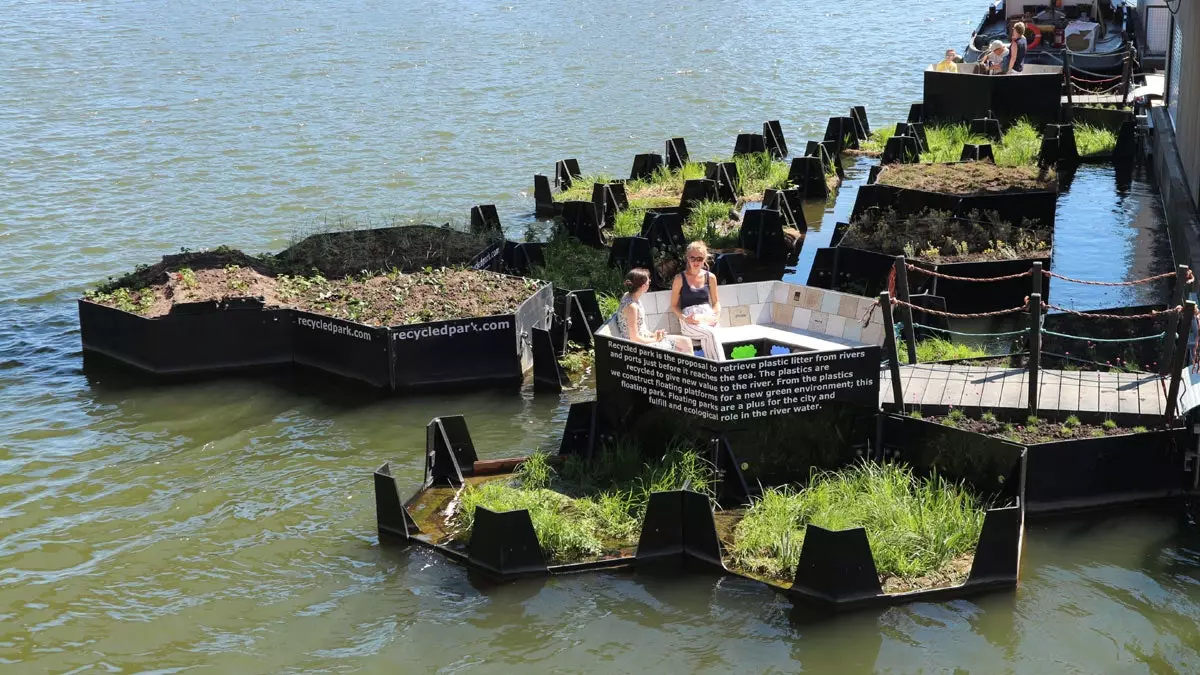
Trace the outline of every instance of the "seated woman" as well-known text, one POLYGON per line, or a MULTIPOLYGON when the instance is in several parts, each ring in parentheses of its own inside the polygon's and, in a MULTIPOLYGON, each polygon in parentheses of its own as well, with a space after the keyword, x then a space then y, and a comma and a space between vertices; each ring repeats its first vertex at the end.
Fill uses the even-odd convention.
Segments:
POLYGON ((706 357, 718 361, 725 360, 723 349, 716 335, 720 309, 716 278, 707 269, 709 251, 703 241, 694 241, 686 248, 686 269, 675 278, 672 284, 671 309, 679 317, 682 335, 698 339, 706 357))
POLYGON ((652 333, 645 328, 645 312, 639 300, 648 288, 650 273, 645 268, 635 268, 628 273, 624 282, 627 291, 620 300, 618 310, 615 316, 619 335, 632 341, 650 346, 691 354, 691 340, 681 336, 667 335, 664 330, 657 330, 652 333))

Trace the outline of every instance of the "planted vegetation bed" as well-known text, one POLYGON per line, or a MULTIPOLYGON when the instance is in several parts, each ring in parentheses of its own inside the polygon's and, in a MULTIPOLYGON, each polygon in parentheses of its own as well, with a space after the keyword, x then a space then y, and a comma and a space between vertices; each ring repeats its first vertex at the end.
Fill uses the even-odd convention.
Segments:
POLYGON ((935 474, 928 477, 917 476, 906 465, 863 463, 836 471, 816 473, 807 486, 799 490, 788 487, 768 488, 742 512, 725 515, 723 532, 727 565, 733 570, 787 587, 794 580, 808 524, 832 530, 864 527, 884 592, 893 593, 961 584, 968 577, 984 520, 986 503, 963 485, 952 483, 935 474))
POLYGON ((162 261, 109 281, 84 295, 87 300, 147 317, 166 316, 176 304, 222 302, 237 298, 261 298, 265 306, 294 308, 378 326, 393 325, 512 313, 539 284, 486 271, 442 266, 466 264, 492 240, 489 236, 464 233, 447 227, 409 226, 382 229, 315 234, 278 254, 249 255, 230 247, 165 256, 162 261))
MULTIPOLYGON (((920 154, 923 163, 937 163, 958 162, 965 144, 992 144, 996 164, 1007 167, 1035 165, 1041 148, 1042 135, 1029 120, 1022 119, 1007 129, 999 142, 990 141, 986 136, 971 133, 967 123, 925 126, 928 148, 920 154)), ((895 127, 884 127, 873 132, 868 140, 861 145, 865 152, 877 154, 882 152, 889 138, 894 135, 895 127)))
POLYGON ((261 297, 268 307, 289 307, 375 326, 391 326, 513 313, 540 284, 535 281, 476 270, 447 268, 410 273, 395 271, 386 274, 328 279, 320 275, 291 275, 269 276, 258 268, 231 265, 203 270, 183 266, 163 270, 161 280, 138 289, 122 287, 107 292, 95 291, 86 297, 96 303, 151 317, 167 315, 175 304, 220 301, 241 297, 261 297))
POLYGON ((955 218, 945 211, 927 210, 901 218, 894 210, 868 210, 853 221, 838 245, 936 263, 1018 259, 1047 257, 1050 251, 1051 231, 1039 223, 1025 219, 1018 228, 1001 219, 993 212, 970 212, 966 218, 955 218))
POLYGON ((884 167, 877 178, 879 184, 911 189, 960 195, 973 195, 1033 191, 1055 191, 1057 187, 1055 174, 1051 171, 1029 166, 1006 167, 983 161, 942 164, 892 164, 884 167))
POLYGON ((586 463, 576 456, 569 456, 557 470, 547 454, 539 451, 526 458, 512 474, 468 482, 458 493, 447 498, 446 489, 426 491, 426 505, 414 504, 419 512, 430 513, 429 520, 420 523, 423 531, 438 533, 436 543, 464 549, 471 536, 477 506, 498 512, 528 509, 539 544, 549 564, 566 564, 633 555, 651 493, 681 489, 687 483, 693 491, 710 494, 716 478, 710 465, 695 451, 679 445, 671 446, 661 457, 646 462, 639 446, 628 441, 608 444, 595 461, 586 463))
POLYGON ((954 409, 945 415, 923 417, 919 411, 913 411, 910 416, 962 430, 986 435, 1028 445, 1076 439, 1097 438, 1142 433, 1148 430, 1145 426, 1122 427, 1114 420, 1107 420, 1100 424, 1089 424, 1081 422, 1077 416, 1070 415, 1062 423, 1054 422, 1035 416, 1030 416, 1018 422, 1004 422, 988 411, 976 418, 970 417, 959 409, 954 409))

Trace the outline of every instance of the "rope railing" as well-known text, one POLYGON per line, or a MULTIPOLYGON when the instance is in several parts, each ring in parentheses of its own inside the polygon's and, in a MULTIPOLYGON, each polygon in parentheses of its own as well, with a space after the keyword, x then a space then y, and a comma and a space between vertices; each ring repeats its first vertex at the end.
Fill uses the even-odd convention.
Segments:
MULTIPOLYGON (((1048 270, 1043 270, 1043 275, 1047 277, 1051 277, 1074 283, 1099 286, 1130 286, 1150 283, 1164 279, 1177 277, 1177 272, 1173 271, 1153 276, 1135 280, 1119 282, 1109 282, 1085 280, 1070 277, 1048 270)), ((1189 269, 1185 282, 1190 283, 1195 279, 1189 269)))
POLYGON ((1042 328, 1044 334, 1064 339, 1100 343, 1118 343, 1133 342, 1151 340, 1160 340, 1166 336, 1166 331, 1153 335, 1142 336, 1127 338, 1102 338, 1078 336, 1060 333, 1042 328))
POLYGON ((1027 334, 1030 330, 1028 327, 1020 330, 995 333, 978 333, 964 332, 933 326, 925 325, 914 321, 913 326, 917 328, 959 336, 966 337, 991 338, 997 338, 1010 337, 1027 334))

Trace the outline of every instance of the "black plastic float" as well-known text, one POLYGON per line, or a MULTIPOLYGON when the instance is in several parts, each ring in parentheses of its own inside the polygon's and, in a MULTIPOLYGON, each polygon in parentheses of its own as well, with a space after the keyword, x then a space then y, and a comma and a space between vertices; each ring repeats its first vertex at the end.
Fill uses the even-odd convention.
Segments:
POLYGON ((680 215, 685 221, 692 207, 702 201, 720 201, 720 195, 716 181, 708 179, 690 179, 685 181, 682 192, 680 207, 680 215))
POLYGON ((502 232, 501 222, 495 205, 477 205, 473 207, 470 212, 470 232, 477 233, 494 232, 498 233, 502 232))
MULTIPOLYGON (((789 585, 765 582, 725 567, 721 544, 711 499, 687 488, 651 494, 635 549, 595 560, 563 564, 548 564, 538 542, 528 510, 496 513, 477 506, 472 532, 465 546, 420 530, 420 518, 442 504, 422 503, 424 491, 442 485, 461 488, 468 479, 509 475, 524 458, 480 462, 462 417, 435 418, 427 427, 423 488, 404 503, 389 463, 374 471, 377 524, 381 542, 415 543, 433 549, 497 581, 623 567, 651 571, 663 568, 727 573, 775 588, 797 604, 827 611, 843 611, 868 606, 953 599, 990 591, 1011 590, 1017 583, 1024 524, 1025 454, 1019 446, 983 443, 956 457, 939 455, 899 437, 885 441, 888 456, 910 464, 919 473, 934 471, 969 484, 999 505, 987 510, 969 577, 960 585, 893 594, 883 593, 863 528, 834 531, 808 525, 794 581, 789 585), (415 516, 409 509, 422 509, 415 516)), ((572 405, 560 453, 591 456, 602 438, 612 435, 601 426, 599 410, 594 402, 572 405)), ((716 492, 727 500, 744 501, 750 493, 739 468, 739 458, 724 435, 715 435, 711 443, 720 478, 716 492)))
POLYGON ((681 169, 689 160, 689 156, 686 144, 685 139, 681 137, 677 137, 666 140, 665 147, 666 166, 670 169, 674 170, 681 169))
POLYGON ((913 136, 895 135, 888 139, 881 157, 881 164, 905 163, 905 164, 919 163, 921 151, 919 139, 913 136))
POLYGON ((765 149, 776 159, 782 159, 788 155, 788 147, 779 121, 774 120, 763 123, 763 136, 765 140, 765 149))
MULTIPOLYGON (((907 444, 925 447, 929 453, 951 456, 989 446, 1017 446, 1026 453, 1025 501, 1027 513, 1043 515, 1172 498, 1182 495, 1190 484, 1190 474, 1186 469, 1187 449, 1196 441, 1186 427, 1153 428, 1162 421, 1160 416, 1119 415, 1107 417, 1101 413, 1071 413, 1086 423, 1099 423, 1109 418, 1116 419, 1124 426, 1147 424, 1150 430, 1140 433, 1027 444, 1006 441, 982 434, 896 413, 886 415, 884 430, 885 439, 903 439, 907 444)), ((1016 411, 990 410, 1001 419, 1023 420, 1024 414, 1016 411)), ((926 409, 926 414, 944 414, 946 410, 926 409)), ((975 469, 981 473, 994 469, 981 464, 975 469)), ((972 415, 982 411, 967 409, 972 415)))
POLYGON ((637 154, 634 158, 630 174, 630 180, 640 180, 650 178, 659 168, 663 166, 663 156, 657 153, 637 154))
POLYGON ((801 238, 806 235, 808 227, 806 217, 803 211, 804 194, 799 188, 791 188, 782 190, 768 189, 764 192, 763 207, 779 211, 786 226, 799 230, 801 238))
MULTIPOLYGON (((829 193, 825 170, 821 158, 816 156, 793 157, 789 170, 788 183, 800 190, 803 198, 810 199, 824 199, 829 193)), ((817 144, 816 148, 823 148, 817 144)))
POLYGON ((964 144, 960 157, 960 161, 995 161, 993 150, 991 144, 964 144))
POLYGON ((740 183, 737 165, 733 162, 706 162, 706 178, 716 183, 717 200, 732 203, 737 201, 739 195, 738 190, 740 183))
POLYGON ((983 136, 993 142, 998 142, 1002 140, 1002 133, 999 120, 992 117, 992 113, 989 109, 987 116, 970 120, 969 125, 969 132, 973 135, 983 136))
POLYGON ((742 133, 737 136, 733 153, 735 155, 759 153, 765 152, 767 148, 766 140, 763 134, 747 133, 742 133))
POLYGON ((293 362, 291 311, 286 309, 267 309, 260 298, 243 298, 219 303, 213 302, 177 304, 164 316, 149 318, 82 299, 77 301, 84 354, 100 354, 147 372, 161 375, 194 374, 288 365, 293 362))
POLYGON ((566 231, 582 243, 597 248, 603 248, 606 243, 602 228, 604 223, 595 203, 590 201, 572 200, 561 202, 561 218, 566 231))
POLYGON ((549 180, 546 176, 539 174, 535 174, 534 179, 534 188, 535 210, 536 215, 542 217, 551 217, 557 215, 561 210, 561 205, 554 200, 554 194, 549 180))
POLYGON ((856 131, 860 141, 868 140, 871 134, 871 130, 866 111, 865 106, 853 106, 850 111, 850 117, 854 120, 856 127, 856 131))
POLYGON ((577 159, 565 159, 556 162, 555 171, 555 188, 559 190, 566 190, 570 188, 574 180, 582 176, 577 159))
POLYGON ((828 122, 823 141, 831 141, 835 143, 835 153, 839 153, 844 150, 859 148, 859 138, 856 128, 855 120, 851 117, 831 117, 828 122))
POLYGON ((98 353, 155 375, 184 375, 243 370, 264 366, 302 365, 395 392, 467 386, 518 386, 531 363, 528 332, 533 328, 548 328, 553 292, 548 284, 533 292, 514 313, 383 328, 290 308, 266 308, 258 297, 223 302, 179 304, 163 317, 145 317, 82 299, 78 302, 83 350, 87 353, 98 353))
POLYGON ((965 218, 974 210, 981 214, 990 211, 996 212, 1000 220, 1019 226, 1025 218, 1036 222, 1042 227, 1052 229, 1055 219, 1057 199, 1057 193, 1049 190, 1019 191, 966 195, 928 191, 876 183, 860 187, 852 210, 851 221, 863 216, 869 208, 892 209, 901 217, 918 214, 926 210, 945 211, 958 218, 965 218))

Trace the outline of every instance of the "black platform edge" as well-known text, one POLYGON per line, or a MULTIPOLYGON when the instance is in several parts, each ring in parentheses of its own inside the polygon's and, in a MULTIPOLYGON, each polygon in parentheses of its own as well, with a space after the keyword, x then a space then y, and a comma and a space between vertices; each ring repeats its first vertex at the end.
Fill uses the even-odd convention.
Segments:
MULTIPOLYGON (((922 444, 932 447, 969 449, 978 452, 990 445, 1003 444, 1021 448, 1024 454, 1023 497, 1021 503, 1026 514, 1041 516, 1107 508, 1121 505, 1176 499, 1186 492, 1190 477, 1185 468, 1187 449, 1194 440, 1181 421, 1166 429, 1152 429, 1142 433, 1058 441, 1034 444, 1019 444, 893 412, 885 420, 885 439, 901 439, 900 445, 922 444)), ((1126 415, 1119 423, 1123 425, 1161 424, 1161 416, 1126 415)), ((1106 415, 1099 413, 1065 413, 1061 416, 1073 414, 1089 425, 1102 422, 1106 415)), ((986 408, 1002 419, 1022 419, 1027 413, 986 408)), ((947 414, 947 407, 921 406, 925 415, 947 414)), ((967 407, 964 411, 972 415, 985 409, 967 407)))
MULTIPOLYGON (((547 327, 547 308, 553 304, 553 288, 546 283, 528 296, 514 313, 392 327, 378 327, 292 308, 263 308, 260 300, 250 298, 247 302, 194 303, 160 317, 145 317, 83 299, 78 300, 81 340, 84 351, 97 353, 152 375, 177 376, 239 372, 270 366, 303 366, 361 382, 376 388, 404 393, 471 386, 519 386, 532 362, 529 330, 547 327)), ((497 246, 486 264, 491 265, 504 256, 504 247, 497 246)))
POLYGON ((373 474, 378 531, 380 538, 391 537, 408 543, 414 535, 420 534, 419 528, 408 512, 403 502, 395 479, 391 472, 390 463, 385 462, 373 474))
POLYGON ((1037 221, 1043 227, 1052 230, 1055 220, 1058 192, 1046 190, 1036 190, 974 195, 962 195, 898 187, 877 182, 859 188, 851 214, 851 223, 870 208, 892 209, 901 217, 917 214, 926 209, 932 209, 949 212, 955 217, 964 218, 972 211, 996 211, 1001 220, 1018 225, 1026 218, 1037 221))

